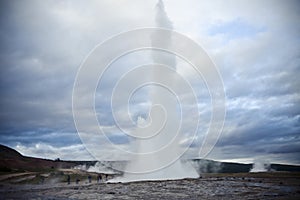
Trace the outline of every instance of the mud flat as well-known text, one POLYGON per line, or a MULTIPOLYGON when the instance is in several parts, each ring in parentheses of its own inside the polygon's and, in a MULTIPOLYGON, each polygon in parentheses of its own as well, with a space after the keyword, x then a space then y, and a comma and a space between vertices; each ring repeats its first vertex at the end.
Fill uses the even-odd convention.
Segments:
POLYGON ((78 183, 72 182, 69 185, 64 181, 53 182, 49 181, 42 183, 32 184, 22 183, 14 184, 11 182, 2 182, 0 188, 0 199, 45 199, 49 200, 72 199, 173 199, 263 199, 300 199, 300 173, 276 172, 270 173, 250 173, 220 174, 203 174, 200 178, 196 179, 171 180, 167 181, 149 181, 125 183, 98 183, 96 179, 92 179, 91 184, 87 180, 83 180, 78 183))

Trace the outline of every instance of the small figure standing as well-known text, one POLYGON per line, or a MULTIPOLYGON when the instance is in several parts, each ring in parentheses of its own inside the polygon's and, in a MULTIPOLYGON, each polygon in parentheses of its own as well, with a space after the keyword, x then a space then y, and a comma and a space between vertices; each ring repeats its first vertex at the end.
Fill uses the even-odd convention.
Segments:
POLYGON ((102 181, 102 177, 100 173, 98 176, 98 183, 101 183, 102 181))
POLYGON ((106 181, 108 181, 108 174, 106 174, 105 177, 106 177, 106 181))
POLYGON ((88 178, 89 183, 91 183, 91 179, 92 179, 91 175, 89 175, 88 178))
POLYGON ((77 178, 76 180, 76 184, 79 184, 80 180, 80 179, 77 178))
POLYGON ((70 174, 69 176, 68 174, 67 179, 68 184, 70 184, 70 174))

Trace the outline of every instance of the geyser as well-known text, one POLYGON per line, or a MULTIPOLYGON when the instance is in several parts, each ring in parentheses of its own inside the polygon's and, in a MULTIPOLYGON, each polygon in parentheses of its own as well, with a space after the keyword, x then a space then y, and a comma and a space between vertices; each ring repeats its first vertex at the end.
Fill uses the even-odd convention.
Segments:
POLYGON ((264 159, 255 159, 253 163, 253 165, 251 169, 250 168, 250 172, 265 172, 270 171, 270 163, 269 163, 264 159))
MULTIPOLYGON (((126 182, 144 180, 161 180, 172 179, 193 178, 197 178, 198 174, 189 162, 182 162, 180 158, 180 149, 179 140, 182 135, 179 131, 180 118, 180 114, 176 97, 171 91, 167 91, 167 89, 156 85, 149 91, 149 95, 152 105, 149 115, 146 119, 139 117, 137 123, 137 127, 132 135, 136 136, 138 138, 132 142, 132 146, 139 152, 135 154, 127 166, 123 177, 113 179, 112 182, 126 182)), ((172 87, 177 87, 176 78, 176 57, 172 54, 168 54, 154 51, 152 55, 153 63, 159 63, 152 69, 152 79, 155 84, 162 79, 166 79, 163 65, 165 66, 169 66, 168 77, 167 77, 172 83, 172 87)), ((163 2, 160 0, 156 6, 156 14, 155 21, 157 27, 172 30, 173 28, 171 20, 168 17, 165 11, 163 2)), ((158 43, 162 46, 167 47, 172 44, 172 40, 171 35, 158 33, 154 31, 151 40, 153 46, 158 43)))

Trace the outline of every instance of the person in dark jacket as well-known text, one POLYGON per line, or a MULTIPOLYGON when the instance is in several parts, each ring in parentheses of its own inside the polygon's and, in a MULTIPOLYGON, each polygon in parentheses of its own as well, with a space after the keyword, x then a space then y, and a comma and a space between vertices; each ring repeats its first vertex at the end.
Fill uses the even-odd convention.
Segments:
POLYGON ((69 176, 68 174, 67 179, 68 184, 70 184, 70 174, 69 176))

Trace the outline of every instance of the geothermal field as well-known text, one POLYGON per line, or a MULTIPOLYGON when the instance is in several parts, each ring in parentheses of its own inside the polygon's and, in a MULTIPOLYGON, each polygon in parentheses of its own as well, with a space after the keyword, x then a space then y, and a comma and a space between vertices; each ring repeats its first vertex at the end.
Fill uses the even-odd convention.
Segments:
POLYGON ((202 174, 200 178, 192 179, 153 181, 147 181, 124 183, 97 183, 96 174, 91 174, 92 179, 90 184, 86 175, 81 172, 72 171, 72 177, 80 177, 81 179, 77 185, 74 180, 68 185, 66 178, 62 175, 56 175, 51 178, 46 178, 43 183, 29 184, 23 184, 28 179, 32 179, 37 174, 19 174, 18 177, 10 178, 10 183, 2 183, 0 189, 0 199, 52 199, 56 200, 65 199, 158 199, 296 199, 300 199, 300 173, 282 172, 240 173, 230 174, 226 173, 218 174, 202 174), (13 183, 14 180, 21 180, 23 176, 23 183, 13 183))
POLYGON ((173 180, 166 180, 123 182, 117 182, 117 180, 125 181, 124 173, 113 169, 116 168, 125 168, 127 164, 125 161, 112 162, 104 161, 100 162, 92 161, 72 161, 48 160, 23 156, 13 149, 0 145, 0 199, 43 199, 47 200, 72 199, 181 199, 300 199, 300 166, 272 164, 264 164, 260 163, 252 164, 227 163, 208 160, 194 160, 184 161, 190 163, 199 176, 196 178, 189 178, 173 180))

